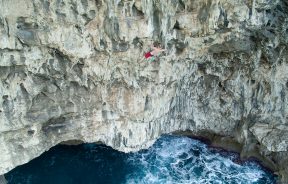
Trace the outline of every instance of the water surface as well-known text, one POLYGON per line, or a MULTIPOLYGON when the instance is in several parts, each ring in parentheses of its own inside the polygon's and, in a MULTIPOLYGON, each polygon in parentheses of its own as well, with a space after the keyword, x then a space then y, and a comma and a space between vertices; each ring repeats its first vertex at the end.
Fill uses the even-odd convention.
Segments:
POLYGON ((165 135, 160 138, 151 148, 134 153, 124 154, 104 145, 90 144, 84 144, 75 146, 59 145, 53 148, 39 157, 24 165, 18 167, 5 175, 8 183, 23 184, 107 184, 145 184, 160 184, 167 183, 172 184, 176 183, 195 184, 203 183, 224 184, 270 184, 275 183, 276 177, 255 162, 249 161, 240 163, 232 161, 238 160, 239 156, 236 154, 213 148, 209 148, 206 144, 198 140, 180 136, 165 135))

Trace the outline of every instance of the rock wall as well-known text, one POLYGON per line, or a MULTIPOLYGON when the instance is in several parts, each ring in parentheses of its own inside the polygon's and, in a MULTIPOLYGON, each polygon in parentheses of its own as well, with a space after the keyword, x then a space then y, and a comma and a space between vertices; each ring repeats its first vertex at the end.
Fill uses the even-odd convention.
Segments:
POLYGON ((0 177, 0 184, 7 184, 7 182, 4 176, 2 174, 0 177))
POLYGON ((231 138, 242 145, 242 157, 248 157, 258 152, 281 177, 282 182, 288 181, 288 170, 286 166, 288 162, 288 74, 288 3, 284 0, 247 0, 243 1, 233 0, 83 0, 20 0, 0 0, 0 107, 0 174, 4 174, 18 165, 25 163, 57 144, 65 141, 76 140, 87 142, 102 142, 121 151, 135 151, 150 146, 161 134, 179 131, 190 131, 194 134, 201 135, 205 132, 231 138), (168 50, 154 61, 141 61, 144 53, 154 41, 159 42, 168 50))

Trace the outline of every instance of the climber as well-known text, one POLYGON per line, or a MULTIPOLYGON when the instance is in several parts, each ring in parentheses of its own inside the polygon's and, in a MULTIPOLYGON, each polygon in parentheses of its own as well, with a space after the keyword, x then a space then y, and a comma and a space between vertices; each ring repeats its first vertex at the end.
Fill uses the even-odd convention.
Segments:
POLYGON ((155 43, 154 45, 151 45, 151 47, 152 51, 150 51, 144 54, 144 58, 140 61, 142 61, 146 58, 147 59, 151 57, 156 56, 161 52, 166 51, 166 49, 162 49, 160 44, 158 47, 155 43))

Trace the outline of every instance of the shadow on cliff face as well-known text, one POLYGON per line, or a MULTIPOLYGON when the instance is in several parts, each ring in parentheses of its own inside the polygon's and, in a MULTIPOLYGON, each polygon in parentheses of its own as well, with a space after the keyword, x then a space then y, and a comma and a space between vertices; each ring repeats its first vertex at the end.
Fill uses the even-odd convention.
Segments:
POLYGON ((249 36, 247 39, 247 37, 241 40, 230 40, 226 42, 219 44, 211 45, 213 46, 209 47, 209 52, 214 53, 219 53, 228 52, 226 53, 236 52, 241 53, 239 52, 251 53, 251 51, 255 51, 256 47, 256 43, 249 39, 249 36))
POLYGON ((24 44, 27 45, 36 45, 40 44, 37 34, 37 31, 39 28, 38 24, 35 22, 34 22, 27 20, 29 18, 22 17, 18 17, 17 22, 17 28, 18 30, 16 34, 18 39, 24 44))

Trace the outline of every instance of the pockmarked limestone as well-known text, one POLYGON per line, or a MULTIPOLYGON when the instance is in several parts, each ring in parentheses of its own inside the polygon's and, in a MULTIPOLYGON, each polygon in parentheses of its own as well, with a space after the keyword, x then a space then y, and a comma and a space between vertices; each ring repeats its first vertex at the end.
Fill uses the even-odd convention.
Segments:
POLYGON ((284 0, 248 0, 244 1, 234 0, 116 0, 59 0, 55 1, 43 0, 0 0, 0 164, 0 174, 4 174, 17 166, 25 163, 38 156, 50 148, 64 141, 77 140, 84 142, 101 142, 118 150, 126 152, 147 148, 162 134, 178 131, 187 131, 199 135, 203 132, 231 138, 242 145, 241 156, 256 152, 271 162, 283 183, 288 182, 288 132, 288 3, 284 0), (157 41, 168 50, 152 62, 140 61, 151 44, 157 41))

